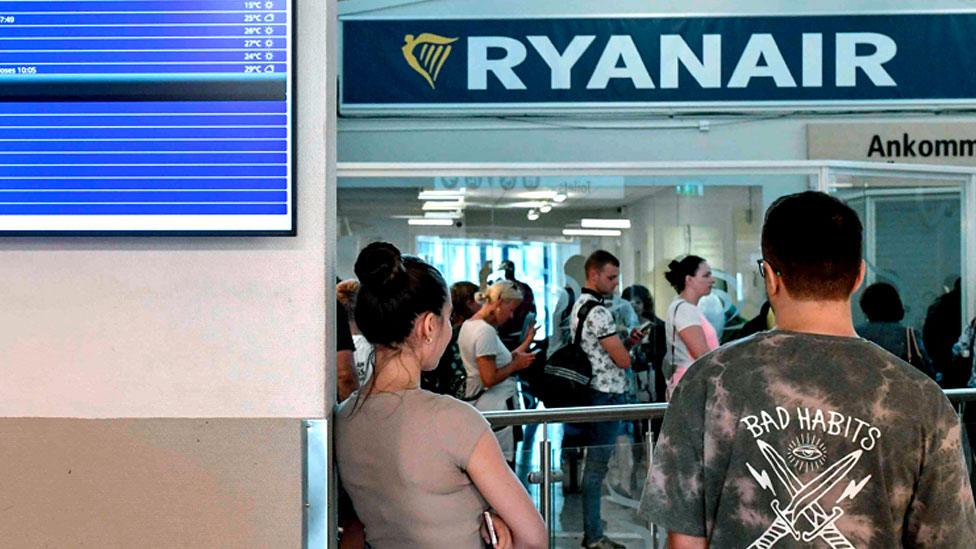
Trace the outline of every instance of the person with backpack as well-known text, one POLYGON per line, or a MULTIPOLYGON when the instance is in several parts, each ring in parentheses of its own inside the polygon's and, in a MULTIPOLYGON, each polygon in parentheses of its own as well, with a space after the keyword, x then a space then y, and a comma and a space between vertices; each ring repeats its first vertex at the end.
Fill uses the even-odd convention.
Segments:
MULTIPOLYGON (((596 250, 585 262, 586 283, 574 306, 571 316, 573 333, 579 334, 578 344, 589 360, 592 376, 589 387, 589 404, 597 406, 626 404, 627 379, 625 373, 631 364, 631 357, 625 343, 618 335, 613 316, 604 301, 605 296, 612 295, 618 285, 620 261, 606 250, 596 250), (588 315, 579 313, 588 309, 588 315)), ((615 549, 625 547, 604 535, 601 514, 602 486, 608 471, 608 465, 616 439, 622 428, 622 421, 607 421, 587 424, 587 446, 582 487, 584 532, 583 547, 597 549, 615 549)))
MULTIPOLYGON (((513 374, 532 365, 536 355, 527 350, 535 335, 535 326, 530 326, 528 333, 520 345, 510 352, 499 338, 497 327, 508 321, 522 300, 522 293, 512 281, 504 280, 491 285, 486 292, 477 294, 476 298, 482 305, 481 309, 462 324, 458 336, 458 346, 467 376, 465 399, 472 401, 476 408, 483 411, 503 410, 507 409, 518 391, 513 374)), ((513 464, 515 447, 514 430, 510 425, 495 432, 507 461, 513 464)))

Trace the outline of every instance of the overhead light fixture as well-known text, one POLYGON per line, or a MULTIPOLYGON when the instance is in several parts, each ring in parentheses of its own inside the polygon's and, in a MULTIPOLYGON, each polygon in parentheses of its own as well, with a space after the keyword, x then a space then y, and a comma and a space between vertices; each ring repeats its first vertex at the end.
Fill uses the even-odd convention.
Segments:
POLYGON ((441 211, 450 210, 456 210, 464 208, 464 202, 459 200, 460 201, 446 202, 441 202, 437 201, 429 202, 425 202, 421 208, 425 211, 437 210, 441 211))
POLYGON ((531 221, 535 221, 539 219, 540 215, 538 211, 534 209, 529 209, 527 213, 527 218, 531 221))
POLYGON ((560 203, 564 202, 567 198, 567 195, 564 193, 557 193, 552 197, 552 201, 556 203, 560 203))
POLYGON ((605 219, 583 218, 580 223, 582 228, 597 229, 631 229, 631 221, 628 219, 605 219))
POLYGON ((517 208, 528 208, 539 209, 547 203, 544 201, 521 201, 507 204, 508 207, 517 208))
POLYGON ((408 221, 408 225, 415 226, 454 226, 454 220, 446 218, 410 218, 408 221))
POLYGON ((423 201, 432 200, 454 200, 463 199, 466 193, 466 189, 462 188, 457 190, 424 190, 419 193, 418 199, 423 201))
POLYGON ((452 211, 428 211, 424 213, 424 217, 427 218, 454 219, 463 217, 462 211, 458 210, 452 211))
POLYGON ((566 236, 621 236, 622 234, 621 230, 603 229, 584 229, 563 229, 562 234, 566 236))
POLYGON ((525 191, 519 192, 514 195, 515 197, 527 200, 551 200, 557 195, 557 191, 548 190, 543 191, 525 191))
POLYGON ((547 203, 548 204, 545 204, 539 208, 539 212, 543 213, 544 214, 549 213, 552 209, 552 205, 547 203))

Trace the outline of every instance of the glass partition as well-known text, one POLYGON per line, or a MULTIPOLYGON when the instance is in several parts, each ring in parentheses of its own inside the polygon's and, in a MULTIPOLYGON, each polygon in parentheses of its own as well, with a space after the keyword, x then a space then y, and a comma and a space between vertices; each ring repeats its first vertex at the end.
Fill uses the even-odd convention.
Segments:
POLYGON ((964 321, 961 278, 963 274, 962 249, 962 180, 949 178, 894 176, 837 172, 828 181, 830 192, 857 210, 864 226, 864 256, 867 268, 864 284, 855 296, 854 315, 856 326, 870 331, 871 303, 862 296, 875 285, 887 284, 894 288, 900 299, 904 316, 900 321, 905 327, 914 329, 920 338, 920 350, 929 356, 935 372, 950 386, 952 347, 958 340, 964 321))

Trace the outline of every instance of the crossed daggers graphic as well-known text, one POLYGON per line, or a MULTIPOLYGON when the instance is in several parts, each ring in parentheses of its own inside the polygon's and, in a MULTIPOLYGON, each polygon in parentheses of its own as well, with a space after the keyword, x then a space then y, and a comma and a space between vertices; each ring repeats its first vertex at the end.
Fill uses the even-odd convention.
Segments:
POLYGON ((829 515, 818 501, 839 482, 845 478, 857 463, 863 452, 859 450, 852 452, 829 467, 805 485, 790 469, 786 461, 771 445, 757 440, 760 450, 791 498, 786 507, 782 509, 780 501, 774 500, 771 506, 777 517, 761 536, 749 546, 749 549, 770 549, 781 539, 787 535, 792 535, 797 542, 801 539, 808 543, 820 537, 833 549, 854 549, 853 545, 837 528, 835 523, 843 514, 843 510, 835 505, 829 515), (797 522, 802 515, 813 527, 810 531, 799 532, 797 522))

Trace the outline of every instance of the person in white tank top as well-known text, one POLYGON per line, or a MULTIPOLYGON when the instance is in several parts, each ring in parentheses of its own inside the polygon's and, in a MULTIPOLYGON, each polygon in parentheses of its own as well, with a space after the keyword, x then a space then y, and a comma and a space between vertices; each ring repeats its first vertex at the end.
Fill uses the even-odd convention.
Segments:
POLYGON ((698 256, 690 255, 678 261, 672 261, 665 277, 679 295, 670 305, 666 317, 666 329, 667 347, 665 361, 665 377, 667 381, 667 391, 666 396, 669 401, 678 383, 695 361, 703 355, 719 346, 717 334, 698 306, 700 299, 711 292, 714 281, 710 267, 706 260, 698 256))

